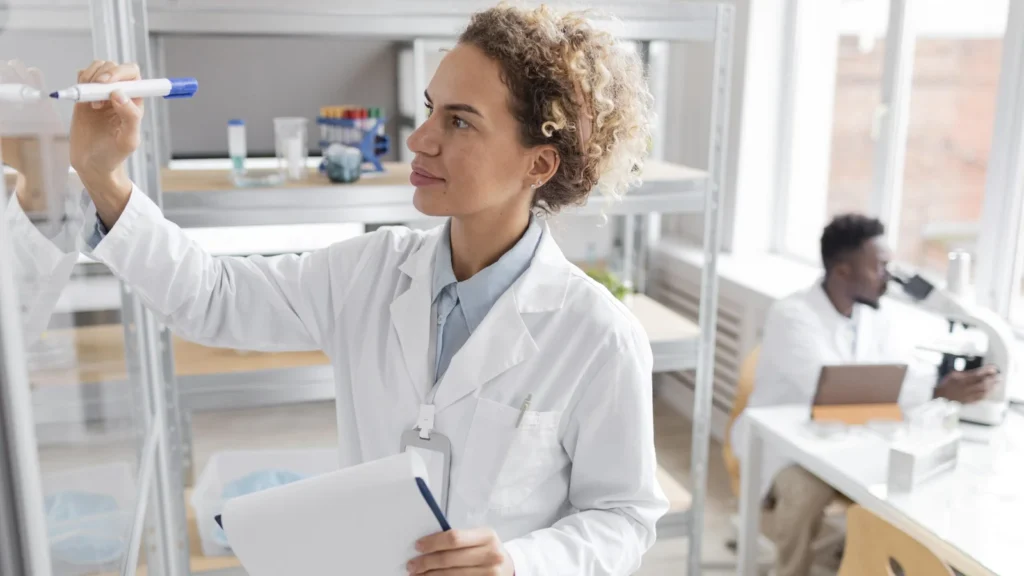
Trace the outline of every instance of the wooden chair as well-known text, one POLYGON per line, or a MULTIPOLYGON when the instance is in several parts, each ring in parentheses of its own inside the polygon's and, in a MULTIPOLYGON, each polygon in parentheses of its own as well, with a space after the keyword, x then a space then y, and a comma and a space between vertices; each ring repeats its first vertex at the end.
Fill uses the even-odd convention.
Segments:
MULTIPOLYGON (((756 370, 760 353, 760 345, 757 345, 746 357, 741 365, 733 404, 726 427, 723 445, 723 457, 730 480, 730 485, 734 496, 739 496, 740 488, 740 463, 731 446, 731 436, 733 425, 747 406, 751 394, 754 388, 756 370)), ((826 510, 826 523, 834 529, 834 533, 820 537, 813 543, 813 548, 816 553, 837 545, 843 540, 843 529, 842 522, 848 502, 844 497, 838 497, 826 510)), ((774 556, 774 546, 763 534, 759 539, 759 544, 762 549, 771 549, 774 556)), ((733 516, 733 524, 738 527, 738 517, 733 516)), ((734 546, 734 541, 730 541, 730 547, 734 546)))
POLYGON ((859 505, 851 505, 847 512, 847 534, 844 558, 837 576, 893 576, 897 573, 891 567, 894 560, 902 570, 902 576, 953 576, 953 572, 932 550, 906 533, 859 505))
POLYGON ((760 351, 759 344, 748 354, 741 365, 737 381, 735 397, 729 418, 726 426, 723 444, 723 457, 727 471, 729 475, 731 488, 734 495, 738 496, 740 491, 740 463, 731 446, 731 434, 733 425, 747 405, 750 396, 753 390, 757 365, 760 351))

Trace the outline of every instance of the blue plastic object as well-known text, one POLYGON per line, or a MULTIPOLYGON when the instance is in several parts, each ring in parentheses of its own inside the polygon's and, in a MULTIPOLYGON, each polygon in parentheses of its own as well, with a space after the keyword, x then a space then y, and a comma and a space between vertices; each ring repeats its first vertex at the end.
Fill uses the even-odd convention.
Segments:
MULTIPOLYGON (((284 470, 261 470, 247 475, 226 484, 222 491, 222 498, 226 500, 266 490, 305 479, 306 475, 284 470)), ((226 535, 221 527, 217 526, 213 533, 214 541, 222 547, 229 547, 226 535)))
POLYGON ((54 558, 68 564, 83 566, 101 566, 117 562, 126 551, 127 527, 116 500, 111 495, 68 491, 46 497, 44 502, 51 550, 54 558))

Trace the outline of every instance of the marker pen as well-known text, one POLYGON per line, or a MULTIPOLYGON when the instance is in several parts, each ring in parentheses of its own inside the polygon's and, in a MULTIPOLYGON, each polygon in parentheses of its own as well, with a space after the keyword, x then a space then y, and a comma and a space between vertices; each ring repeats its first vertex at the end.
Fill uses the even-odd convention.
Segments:
POLYGON ((42 93, 37 89, 31 86, 22 84, 0 84, 0 101, 7 102, 35 102, 42 99, 42 93))
POLYGON ((154 97, 175 98, 188 98, 193 96, 199 87, 196 78, 173 78, 171 79, 155 79, 131 81, 108 83, 97 83, 77 84, 66 89, 51 93, 50 97, 56 99, 63 99, 81 102, 91 102, 109 100, 111 93, 120 90, 128 98, 154 97))

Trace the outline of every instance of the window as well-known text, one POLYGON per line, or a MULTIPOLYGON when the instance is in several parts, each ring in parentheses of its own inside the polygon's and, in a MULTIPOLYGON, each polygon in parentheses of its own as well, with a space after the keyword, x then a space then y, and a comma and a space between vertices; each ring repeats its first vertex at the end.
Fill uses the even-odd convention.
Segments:
POLYGON ((835 93, 826 214, 828 219, 842 213, 871 211, 873 161, 876 141, 875 128, 885 65, 885 36, 888 19, 888 1, 871 1, 862 0, 842 3, 840 13, 840 22, 835 81, 835 93))
MULTIPOLYGON (((891 231, 897 258, 934 274, 945 275, 948 252, 957 249, 968 250, 978 262, 980 230, 1009 228, 1005 221, 982 223, 993 136, 998 122, 1008 122, 1016 116, 1008 111, 1001 121, 996 118, 1007 19, 1024 20, 1024 8, 1007 0, 826 0, 799 4, 787 30, 793 32, 780 73, 788 79, 783 88, 783 114, 778 147, 783 176, 777 180, 774 249, 803 260, 818 263, 817 238, 828 219, 843 212, 862 212, 881 216, 891 231)), ((1011 266, 1001 265, 1002 277, 977 268, 979 284, 997 282, 1004 297, 1021 283, 1021 272, 1012 283, 1006 272, 1011 266)), ((994 186, 1001 203, 1018 211, 1013 186, 994 186)), ((1008 243, 1003 234, 995 245, 1010 251, 1018 236, 1008 243)), ((1016 304, 1024 329, 1024 300, 1016 304)))
POLYGON ((896 257, 937 274, 945 275, 948 252, 957 248, 976 254, 987 170, 994 128, 1002 49, 1002 37, 1006 25, 1007 9, 1004 2, 947 2, 930 7, 931 15, 917 14, 917 37, 913 67, 902 192, 900 203, 896 257))
POLYGON ((781 183, 784 199, 777 211, 776 245, 779 250, 808 262, 819 263, 819 241, 821 230, 831 217, 844 212, 870 212, 871 206, 876 117, 881 97, 889 7, 889 0, 833 0, 801 4, 792 24, 796 38, 792 48, 789 94, 782 97, 789 100, 789 124, 780 147, 789 149, 789 154, 782 154, 785 174, 781 183))

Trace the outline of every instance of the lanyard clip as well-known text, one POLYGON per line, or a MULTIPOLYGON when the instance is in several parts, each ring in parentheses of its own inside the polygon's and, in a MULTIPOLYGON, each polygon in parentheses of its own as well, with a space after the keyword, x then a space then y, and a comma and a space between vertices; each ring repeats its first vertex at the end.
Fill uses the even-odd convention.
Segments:
POLYGON ((423 404, 420 407, 416 428, 419 432, 419 437, 424 440, 428 440, 431 432, 434 426, 435 406, 431 404, 423 404))

